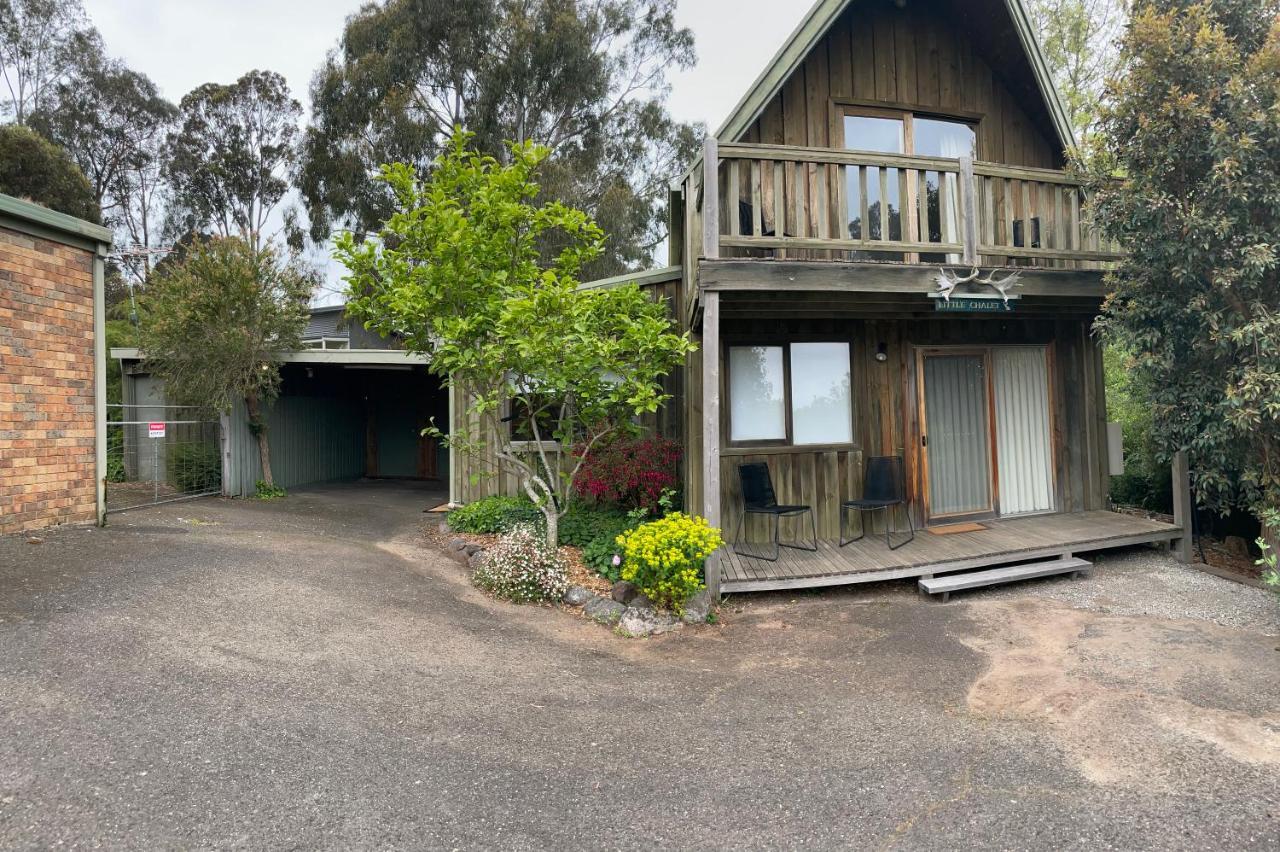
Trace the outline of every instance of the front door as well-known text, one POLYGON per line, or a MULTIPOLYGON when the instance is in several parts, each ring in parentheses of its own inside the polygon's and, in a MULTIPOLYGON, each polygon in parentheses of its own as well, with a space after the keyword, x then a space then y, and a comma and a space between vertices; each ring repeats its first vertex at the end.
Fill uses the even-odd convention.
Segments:
POLYGON ((967 349, 955 348, 927 349, 920 352, 918 384, 921 389, 921 465, 927 521, 946 521, 1047 512, 1054 509, 1053 461, 1048 356, 1045 346, 1000 346, 967 349))
POLYGON ((990 353, 984 350, 954 350, 942 352, 922 352, 920 367, 922 414, 921 456, 925 487, 927 520, 955 520, 992 515, 995 510, 991 430, 990 353))

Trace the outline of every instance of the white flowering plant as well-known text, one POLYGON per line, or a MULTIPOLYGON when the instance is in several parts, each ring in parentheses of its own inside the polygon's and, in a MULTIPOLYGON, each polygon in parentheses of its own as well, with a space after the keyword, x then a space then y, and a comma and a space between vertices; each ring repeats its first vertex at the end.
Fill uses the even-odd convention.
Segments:
POLYGON ((502 535, 497 544, 487 552, 471 578, 475 585, 499 598, 516 603, 531 603, 560 600, 567 590, 569 583, 568 567, 557 551, 547 546, 544 539, 529 526, 521 525, 502 535))

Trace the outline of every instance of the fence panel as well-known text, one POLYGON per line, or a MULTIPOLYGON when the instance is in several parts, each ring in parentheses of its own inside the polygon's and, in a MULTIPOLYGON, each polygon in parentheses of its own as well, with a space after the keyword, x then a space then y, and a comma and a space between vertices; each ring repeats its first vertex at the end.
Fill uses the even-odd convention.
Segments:
POLYGON ((194 407, 145 405, 107 405, 107 513, 220 493, 222 482, 220 422, 205 410, 194 407))

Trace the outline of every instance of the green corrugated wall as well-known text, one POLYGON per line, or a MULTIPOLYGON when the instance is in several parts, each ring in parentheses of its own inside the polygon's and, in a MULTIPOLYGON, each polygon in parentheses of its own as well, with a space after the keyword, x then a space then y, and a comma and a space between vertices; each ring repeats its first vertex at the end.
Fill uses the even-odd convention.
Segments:
MULTIPOLYGON (((268 431, 272 470, 276 485, 287 489, 323 482, 357 479, 365 474, 365 415, 359 404, 351 400, 289 395, 278 398, 268 411, 268 431)), ((261 467, 255 438, 250 431, 243 402, 238 400, 229 416, 227 436, 231 464, 224 491, 230 496, 249 496, 255 493, 256 483, 261 477, 261 467)))

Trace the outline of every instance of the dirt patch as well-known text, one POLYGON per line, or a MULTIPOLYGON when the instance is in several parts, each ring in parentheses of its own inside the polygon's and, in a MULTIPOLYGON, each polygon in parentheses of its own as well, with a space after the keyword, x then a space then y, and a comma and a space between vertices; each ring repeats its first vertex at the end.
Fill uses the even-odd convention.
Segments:
POLYGON ((969 713, 993 721, 1016 720, 1044 726, 1057 745, 1092 783, 1130 787, 1181 787, 1190 781, 1181 775, 1185 767, 1217 759, 1264 766, 1280 766, 1280 678, 1274 639, 1203 622, 1107 615, 1026 599, 1018 601, 983 601, 972 606, 970 614, 983 629, 961 641, 991 658, 989 670, 972 685, 967 697, 969 713))

